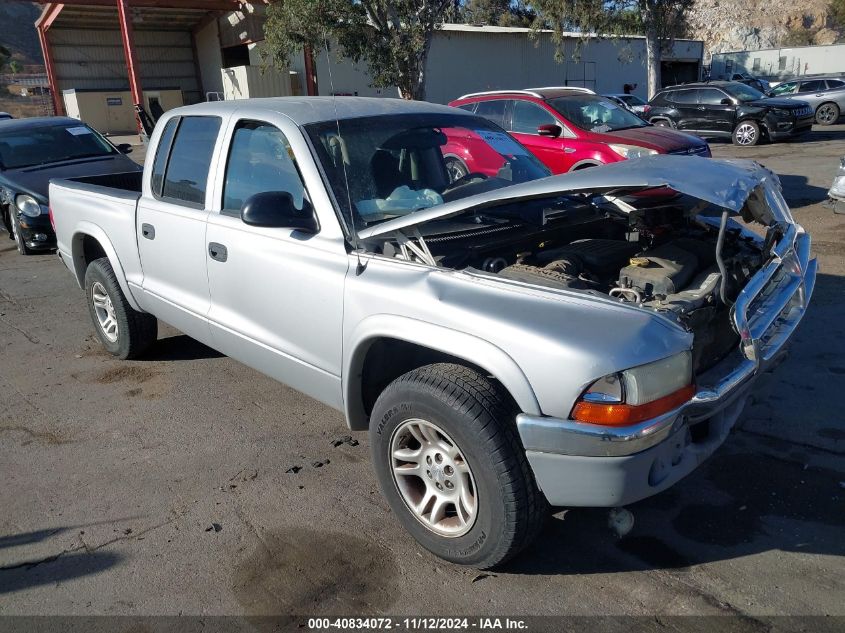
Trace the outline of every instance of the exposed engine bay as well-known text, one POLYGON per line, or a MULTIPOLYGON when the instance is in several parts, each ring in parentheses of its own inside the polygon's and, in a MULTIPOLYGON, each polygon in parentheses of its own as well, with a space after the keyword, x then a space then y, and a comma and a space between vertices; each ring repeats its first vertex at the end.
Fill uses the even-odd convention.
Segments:
POLYGON ((380 247, 385 255, 431 263, 439 267, 491 274, 515 282, 598 295, 662 313, 694 333, 694 362, 699 371, 713 364, 735 347, 739 339, 731 323, 729 308, 750 277, 764 264, 760 241, 731 221, 723 209, 667 189, 618 199, 608 197, 568 195, 551 200, 535 200, 468 214, 414 227, 412 232, 398 233, 380 247))

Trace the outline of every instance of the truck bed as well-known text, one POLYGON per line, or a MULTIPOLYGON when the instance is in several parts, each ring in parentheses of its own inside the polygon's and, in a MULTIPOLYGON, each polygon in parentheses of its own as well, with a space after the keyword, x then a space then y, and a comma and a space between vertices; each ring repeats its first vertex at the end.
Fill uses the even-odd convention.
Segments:
MULTIPOLYGON (((129 172, 50 181, 49 198, 56 232, 58 252, 67 266, 76 274, 78 282, 82 285, 84 269, 76 268, 74 258, 80 256, 84 249, 83 235, 94 236, 121 270, 116 272, 119 279, 140 284, 142 277, 136 237, 136 206, 141 194, 142 172, 129 172)), ((124 292, 129 300, 133 302, 130 289, 124 286, 124 292)))

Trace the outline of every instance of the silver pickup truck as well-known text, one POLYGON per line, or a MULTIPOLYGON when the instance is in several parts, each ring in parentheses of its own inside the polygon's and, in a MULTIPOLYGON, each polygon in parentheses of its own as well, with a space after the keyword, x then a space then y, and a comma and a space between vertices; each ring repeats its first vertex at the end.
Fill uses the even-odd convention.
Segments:
POLYGON ((775 175, 755 163, 675 156, 656 156, 554 177, 517 142, 486 119, 449 107, 384 99, 316 97, 207 103, 171 110, 156 125, 143 174, 54 181, 49 191, 60 256, 83 289, 99 340, 122 360, 139 356, 156 339, 158 318, 204 343, 343 412, 351 430, 369 430, 376 477, 395 515, 421 545, 449 561, 479 567, 493 567, 519 552, 539 533, 549 506, 619 507, 660 492, 691 472, 727 438, 758 376, 774 367, 807 307, 817 273, 808 235, 792 218, 775 175), (450 175, 448 158, 459 156, 469 173, 450 175))

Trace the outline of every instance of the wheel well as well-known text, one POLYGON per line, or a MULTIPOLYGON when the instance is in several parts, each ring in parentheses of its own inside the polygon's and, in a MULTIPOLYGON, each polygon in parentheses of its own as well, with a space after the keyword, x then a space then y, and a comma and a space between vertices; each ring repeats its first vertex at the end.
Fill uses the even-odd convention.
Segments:
POLYGON ((103 257, 107 257, 107 254, 97 239, 87 234, 82 237, 82 259, 84 263, 84 269, 87 269, 88 265, 95 260, 103 257))
MULTIPOLYGON (((393 380, 406 373, 423 366, 436 363, 450 363, 467 367, 498 382, 489 372, 471 362, 444 352, 406 341, 386 337, 374 340, 366 352, 361 368, 360 395, 365 415, 369 416, 380 394, 393 380)), ((503 388, 504 394, 508 392, 503 388)))
POLYGON ((573 167, 571 171, 575 171, 598 166, 600 165, 600 163, 592 162, 583 162, 573 167))

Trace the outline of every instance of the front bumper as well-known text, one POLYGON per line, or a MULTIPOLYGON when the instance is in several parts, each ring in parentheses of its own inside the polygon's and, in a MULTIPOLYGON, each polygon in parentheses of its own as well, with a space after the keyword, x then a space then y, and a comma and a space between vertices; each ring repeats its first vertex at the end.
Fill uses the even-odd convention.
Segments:
POLYGON ((767 129, 769 136, 772 140, 779 140, 799 136, 804 134, 810 132, 815 121, 814 115, 788 120, 776 120, 767 124, 767 129))
POLYGON ((741 338, 741 348, 697 378, 698 387, 694 398, 675 411, 631 427, 611 428, 540 416, 518 415, 517 426, 537 482, 551 505, 564 506, 614 507, 635 502, 666 489, 691 472, 720 446, 741 414, 753 386, 761 376, 772 370, 784 357, 786 344, 802 319, 814 287, 817 263, 809 258, 810 238, 793 224, 789 224, 781 241, 773 248, 773 259, 753 277, 737 299, 732 318, 741 338))
POLYGON ((28 217, 30 216, 19 215, 18 226, 22 239, 30 249, 39 250, 53 250, 57 248, 57 242, 55 233, 52 228, 48 215, 43 214, 36 218, 28 217))

